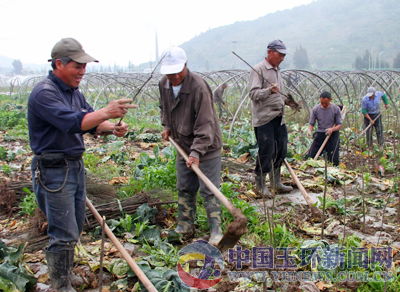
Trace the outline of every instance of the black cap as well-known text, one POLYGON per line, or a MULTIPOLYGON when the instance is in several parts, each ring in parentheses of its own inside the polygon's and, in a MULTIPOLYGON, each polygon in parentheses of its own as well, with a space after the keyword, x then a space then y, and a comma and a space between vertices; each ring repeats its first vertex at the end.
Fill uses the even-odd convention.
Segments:
POLYGON ((321 93, 320 98, 327 98, 332 99, 331 93, 327 91, 325 91, 321 93))

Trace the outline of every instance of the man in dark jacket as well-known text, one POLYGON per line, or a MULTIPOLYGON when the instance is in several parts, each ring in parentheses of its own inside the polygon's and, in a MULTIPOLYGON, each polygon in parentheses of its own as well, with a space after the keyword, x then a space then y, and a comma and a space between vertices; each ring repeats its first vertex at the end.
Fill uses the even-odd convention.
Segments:
POLYGON ((46 250, 46 256, 52 288, 63 292, 76 291, 71 287, 70 274, 74 257, 74 247, 78 240, 82 231, 84 221, 86 192, 84 168, 82 156, 85 149, 82 135, 86 133, 100 134, 111 133, 117 136, 124 136, 127 131, 126 123, 116 124, 108 121, 108 119, 123 117, 129 108, 133 108, 130 99, 123 99, 112 101, 105 107, 96 111, 88 104, 78 87, 85 73, 87 63, 98 61, 86 53, 79 42, 71 38, 65 38, 56 43, 51 52, 51 65, 53 69, 46 78, 37 84, 31 92, 28 103, 28 123, 31 148, 34 154, 32 164, 33 188, 40 208, 46 216, 48 223, 49 244, 46 250))
POLYGON ((184 159, 178 155, 176 164, 177 174, 178 202, 178 223, 175 231, 188 238, 194 236, 194 223, 196 211, 196 195, 199 188, 204 200, 211 232, 209 242, 215 245, 222 239, 220 211, 219 203, 212 193, 190 168, 192 164, 198 165, 203 172, 212 182, 216 187, 220 187, 221 151, 221 133, 214 109, 211 89, 205 81, 198 75, 189 71, 186 65, 187 59, 184 50, 178 47, 173 47, 166 51, 161 67, 160 72, 165 75, 159 83, 161 118, 164 129, 162 133, 163 139, 168 140, 170 136, 189 154, 189 160, 186 164, 184 159))

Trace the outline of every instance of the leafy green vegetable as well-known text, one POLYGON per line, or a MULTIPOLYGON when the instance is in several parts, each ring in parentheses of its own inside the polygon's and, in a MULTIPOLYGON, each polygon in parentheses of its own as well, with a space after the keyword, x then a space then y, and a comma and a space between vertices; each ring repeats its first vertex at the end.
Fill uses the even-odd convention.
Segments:
POLYGON ((34 213, 37 207, 38 207, 35 193, 30 191, 28 188, 23 188, 22 190, 26 193, 25 197, 23 199, 19 205, 19 206, 21 209, 20 213, 23 215, 27 215, 31 216, 35 214, 34 213))
POLYGON ((12 247, 8 247, 4 242, 0 240, 0 259, 2 263, 0 265, 0 290, 6 292, 13 292, 18 291, 23 292, 36 283, 36 279, 29 273, 26 270, 21 264, 23 256, 25 245, 21 245, 16 248, 12 247))

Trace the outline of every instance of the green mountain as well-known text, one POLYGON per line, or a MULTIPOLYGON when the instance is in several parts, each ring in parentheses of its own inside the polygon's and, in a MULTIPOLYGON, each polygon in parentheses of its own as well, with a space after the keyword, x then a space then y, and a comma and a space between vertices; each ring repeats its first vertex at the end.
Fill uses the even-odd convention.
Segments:
POLYGON ((394 58, 400 51, 400 0, 318 0, 310 4, 266 15, 253 21, 237 22, 233 24, 212 29, 182 44, 187 53, 189 61, 189 68, 198 71, 209 71, 227 69, 249 69, 230 52, 235 51, 252 65, 257 63, 265 56, 267 43, 274 39, 280 39, 284 41, 289 51, 283 66, 287 68, 293 68, 293 53, 300 46, 306 49, 312 70, 329 69, 348 70, 352 69, 357 56, 364 56, 366 49, 371 52, 371 59, 386 61, 392 64, 394 58))

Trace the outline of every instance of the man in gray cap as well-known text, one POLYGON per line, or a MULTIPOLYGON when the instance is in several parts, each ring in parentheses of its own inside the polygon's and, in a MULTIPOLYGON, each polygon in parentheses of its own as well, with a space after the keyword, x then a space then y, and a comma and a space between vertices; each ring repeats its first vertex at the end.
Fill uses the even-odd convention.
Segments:
POLYGON ((283 88, 283 81, 280 73, 279 66, 286 56, 286 47, 281 40, 274 40, 267 45, 267 55, 265 59, 254 67, 250 74, 249 86, 250 90, 249 94, 252 101, 252 123, 254 128, 258 146, 258 153, 255 170, 256 178, 256 189, 265 196, 270 196, 269 190, 265 184, 266 173, 269 173, 270 181, 270 186, 277 192, 285 193, 292 190, 292 186, 286 186, 281 183, 281 166, 287 153, 287 144, 288 138, 287 129, 284 120, 284 106, 290 102, 281 92, 283 88))
MULTIPOLYGON (((373 87, 369 87, 367 90, 367 94, 363 97, 362 102, 362 113, 364 117, 364 127, 366 128, 371 122, 376 130, 377 139, 380 146, 382 146, 384 142, 383 133, 383 128, 381 116, 379 116, 380 112, 380 104, 382 99, 386 109, 389 103, 387 97, 385 93, 377 90, 373 87)), ((372 126, 366 131, 366 138, 368 146, 371 147, 372 145, 372 126)))
POLYGON ((79 42, 71 38, 65 38, 56 43, 51 53, 51 65, 53 69, 46 78, 38 83, 31 92, 28 103, 28 124, 31 148, 34 154, 32 161, 33 188, 40 208, 46 216, 48 223, 49 244, 46 250, 46 256, 52 288, 59 292, 76 291, 71 287, 70 275, 74 257, 74 247, 79 239, 84 224, 86 193, 84 167, 82 157, 85 148, 82 135, 86 133, 101 134, 111 133, 122 138, 127 131, 127 123, 116 124, 107 120, 123 117, 129 108, 135 107, 129 98, 111 101, 107 106, 96 111, 88 104, 78 87, 85 73, 87 63, 98 61, 85 52, 79 42))
POLYGON ((189 160, 186 164, 184 160, 179 154, 176 162, 178 198, 178 214, 176 232, 182 234, 186 239, 194 236, 194 223, 196 212, 196 196, 198 189, 204 199, 205 207, 211 232, 209 242, 214 245, 218 244, 222 237, 221 224, 221 211, 219 203, 213 194, 190 168, 195 163, 216 187, 220 187, 221 152, 222 143, 221 138, 221 133, 213 105, 213 99, 210 87, 199 75, 189 71, 186 65, 187 59, 185 51, 178 47, 172 47, 165 52, 160 72, 165 75, 159 83, 161 118, 164 129, 162 133, 162 138, 168 141, 170 135, 189 155, 189 160))

